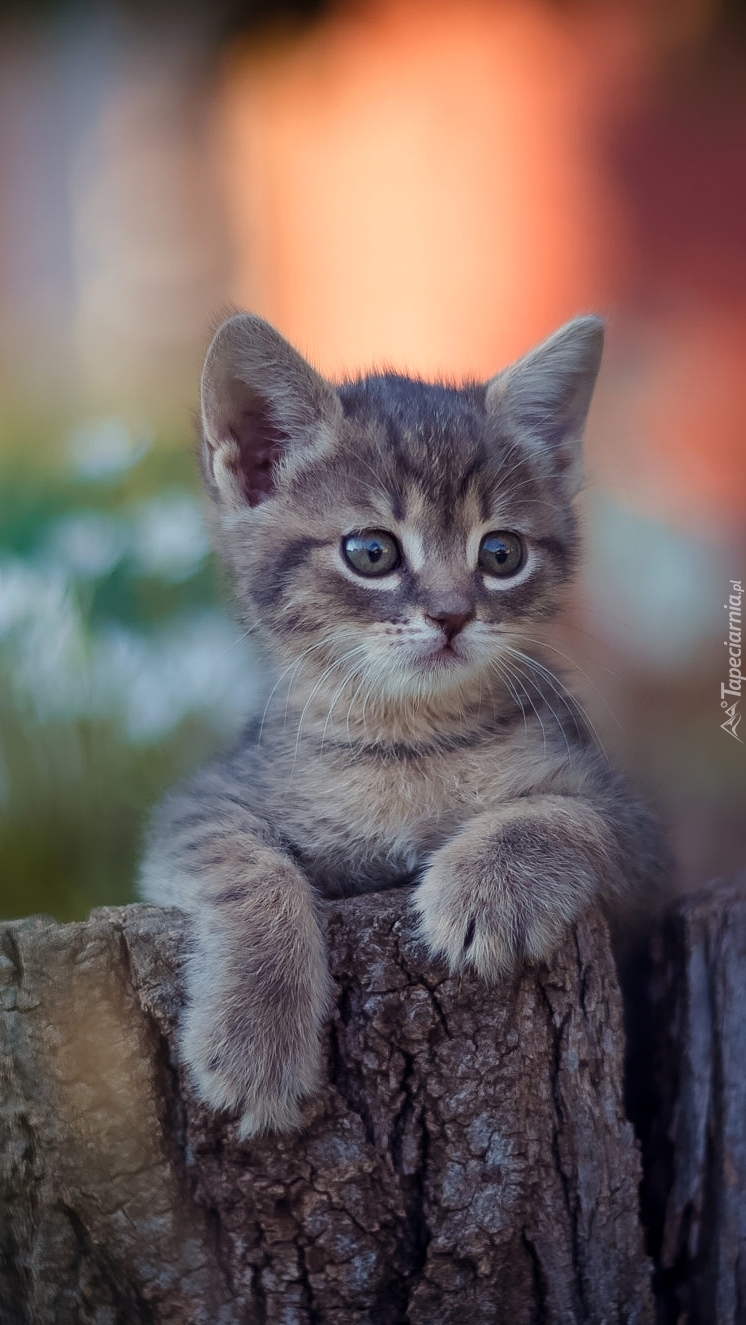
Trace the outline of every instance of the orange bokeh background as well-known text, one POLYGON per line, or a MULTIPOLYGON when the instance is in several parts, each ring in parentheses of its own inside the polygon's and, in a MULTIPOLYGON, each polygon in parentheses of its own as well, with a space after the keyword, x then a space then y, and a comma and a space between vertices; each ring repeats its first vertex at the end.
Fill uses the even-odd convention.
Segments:
POLYGON ((276 322, 333 374, 384 361, 419 374, 486 375, 579 309, 603 307, 612 302, 624 262, 619 212, 584 130, 602 101, 614 101, 628 72, 617 48, 608 84, 598 87, 598 50, 606 45, 605 24, 570 25, 535 4, 507 7, 480 0, 406 4, 385 0, 354 11, 342 11, 301 40, 235 49, 226 58, 219 113, 225 144, 223 177, 237 262, 233 278, 236 298, 276 322))
MULTIPOLYGON (((263 313, 332 375, 382 363, 425 375, 487 376, 579 310, 598 309, 609 317, 608 398, 614 397, 612 429, 633 437, 630 455, 644 481, 625 485, 660 515, 738 521, 746 509, 746 412, 741 367, 746 349, 745 253, 717 246, 722 214, 741 188, 743 135, 723 132, 723 108, 713 107, 692 140, 685 119, 678 136, 659 132, 671 115, 660 69, 668 48, 697 37, 696 6, 673 29, 643 5, 567 10, 537 3, 495 4, 485 0, 438 0, 430 4, 374 0, 354 9, 343 8, 307 33, 236 45, 225 54, 215 116, 221 182, 232 252, 229 298, 263 313), (693 160, 707 165, 706 178, 686 177, 693 160), (625 174, 618 161, 631 146, 632 164, 625 174), (701 226, 692 230, 690 210, 699 207, 701 226), (660 193, 668 214, 655 216, 660 193), (624 392, 611 390, 623 374, 624 392)), ((601 471, 626 481, 599 442, 601 471)), ((746 200, 740 196, 741 220, 746 228, 746 200)))

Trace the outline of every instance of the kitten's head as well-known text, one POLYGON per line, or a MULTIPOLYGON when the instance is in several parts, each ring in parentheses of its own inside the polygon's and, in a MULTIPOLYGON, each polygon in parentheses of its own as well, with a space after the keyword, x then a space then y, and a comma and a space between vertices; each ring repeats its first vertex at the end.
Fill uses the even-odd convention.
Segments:
POLYGON ((580 486, 582 433, 601 357, 603 328, 598 317, 579 317, 489 382, 457 387, 380 374, 335 387, 318 374, 274 329, 257 317, 239 314, 223 323, 209 348, 202 381, 202 465, 206 486, 214 504, 219 547, 231 570, 243 617, 275 655, 327 693, 355 690, 393 703, 450 696, 461 702, 500 675, 507 649, 525 627, 552 615, 577 557, 577 536, 572 501, 580 486))

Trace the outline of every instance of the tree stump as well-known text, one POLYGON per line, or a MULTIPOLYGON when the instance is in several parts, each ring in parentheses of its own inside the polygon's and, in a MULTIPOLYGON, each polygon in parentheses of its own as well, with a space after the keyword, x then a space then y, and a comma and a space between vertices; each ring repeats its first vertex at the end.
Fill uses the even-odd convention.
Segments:
POLYGON ((328 1032, 328 1088, 306 1108, 306 1130, 294 1136, 239 1143, 231 1118, 211 1116, 199 1105, 179 1062, 174 1033, 181 998, 180 965, 187 930, 181 913, 139 906, 100 909, 85 923, 61 926, 43 916, 0 927, 2 1098, 0 1117, 0 1317, 10 1325, 126 1325, 167 1322, 235 1325, 539 1325, 653 1321, 650 1275, 638 1215, 639 1159, 622 1103, 623 1030, 620 997, 604 920, 594 912, 579 923, 549 965, 531 966, 491 988, 469 975, 451 978, 431 963, 414 935, 407 891, 394 891, 325 904, 337 1002, 328 1032))
POLYGON ((684 1322, 690 1325, 743 1325, 746 1320, 746 871, 733 880, 720 880, 670 906, 654 929, 650 989, 653 1085, 646 1153, 645 1209, 658 1266, 657 1282, 662 1325, 684 1322))

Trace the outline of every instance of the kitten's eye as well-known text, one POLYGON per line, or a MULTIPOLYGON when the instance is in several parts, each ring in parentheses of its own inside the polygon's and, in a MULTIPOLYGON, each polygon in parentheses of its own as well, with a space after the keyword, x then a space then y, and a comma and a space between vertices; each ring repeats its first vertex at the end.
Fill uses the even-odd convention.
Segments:
POLYGON ((515 574, 523 564, 524 550, 522 541, 517 534, 507 531, 490 532, 482 539, 479 550, 478 563, 480 569, 490 575, 504 578, 515 574))
POLYGON ((342 541, 342 549, 345 559, 354 571, 365 577, 373 577, 386 575, 398 567, 401 559, 399 547, 393 536, 383 531, 373 530, 346 536, 342 541))

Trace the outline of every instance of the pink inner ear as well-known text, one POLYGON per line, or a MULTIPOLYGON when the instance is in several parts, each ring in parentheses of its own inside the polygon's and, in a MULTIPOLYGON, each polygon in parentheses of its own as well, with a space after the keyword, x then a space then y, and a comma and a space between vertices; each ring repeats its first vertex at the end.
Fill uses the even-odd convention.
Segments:
POLYGON ((238 426, 231 431, 239 447, 239 476, 243 490, 249 505, 256 505, 272 494, 274 487, 273 475, 276 463, 281 456, 288 440, 287 436, 271 417, 266 401, 256 396, 251 406, 243 411, 238 426))
POLYGON ((242 470, 243 487, 250 505, 255 505, 270 495, 274 489, 273 474, 274 467, 284 448, 279 443, 273 446, 269 445, 252 453, 250 470, 242 470))

